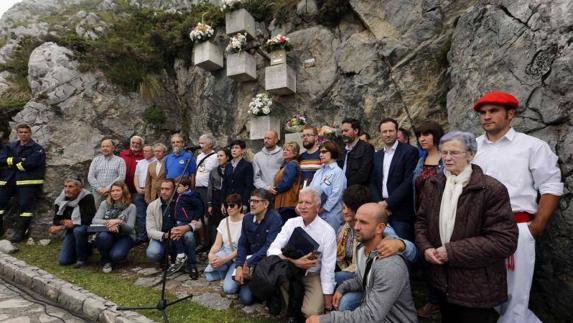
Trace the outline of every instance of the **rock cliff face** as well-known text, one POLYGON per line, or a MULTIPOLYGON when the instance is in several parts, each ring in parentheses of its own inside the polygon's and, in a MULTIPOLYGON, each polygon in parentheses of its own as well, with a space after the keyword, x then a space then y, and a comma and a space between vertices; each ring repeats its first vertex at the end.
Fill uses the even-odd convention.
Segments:
MULTIPOLYGON (((548 142, 558 155, 566 190, 561 206, 538 245, 538 258, 532 305, 546 321, 567 321, 573 319, 573 311, 567 302, 573 295, 573 257, 570 253, 573 230, 573 212, 570 189, 573 184, 573 134, 571 120, 573 100, 573 2, 566 0, 495 0, 490 1, 464 0, 390 0, 384 1, 348 0, 348 9, 334 26, 320 25, 316 17, 327 1, 308 1, 299 2, 294 13, 283 25, 257 23, 258 32, 263 35, 288 33, 295 48, 288 54, 290 63, 297 73, 297 95, 275 98, 275 114, 284 120, 293 112, 306 112, 313 125, 337 124, 346 116, 360 117, 368 133, 375 134, 378 121, 384 116, 396 117, 406 129, 428 118, 440 121, 446 127, 480 132, 477 116, 469 107, 484 92, 495 89, 507 90, 515 94, 522 104, 514 127, 548 142)), ((150 142, 165 141, 170 133, 184 129, 194 141, 203 132, 212 131, 222 145, 232 138, 247 138, 248 104, 253 96, 264 89, 264 68, 267 62, 258 55, 258 81, 239 84, 225 77, 225 70, 212 73, 188 66, 180 59, 174 63, 175 76, 165 75, 163 81, 167 90, 153 104, 165 112, 168 120, 162 126, 145 122, 144 113, 152 105, 135 93, 125 93, 98 72, 84 73, 73 52, 50 41, 34 49, 29 59, 28 78, 33 97, 13 119, 12 124, 23 121, 33 124, 36 139, 47 148, 49 166, 45 190, 49 201, 59 190, 62 176, 71 172, 85 174, 102 135, 112 135, 125 144, 132 134, 141 134, 150 142)), ((114 1, 46 0, 24 0, 0 18, 0 35, 4 40, 0 49, 0 63, 6 63, 24 36, 40 37, 54 33, 54 25, 67 25, 81 37, 94 39, 109 31, 103 18, 119 5, 114 1)), ((166 10, 184 10, 197 1, 130 1, 135 6, 141 5, 166 10)), ((0 93, 10 89, 9 72, 1 72, 0 77, 0 93)), ((50 217, 47 211, 38 222, 49 223, 50 217)), ((224 42, 221 34, 216 40, 222 47, 224 42)))

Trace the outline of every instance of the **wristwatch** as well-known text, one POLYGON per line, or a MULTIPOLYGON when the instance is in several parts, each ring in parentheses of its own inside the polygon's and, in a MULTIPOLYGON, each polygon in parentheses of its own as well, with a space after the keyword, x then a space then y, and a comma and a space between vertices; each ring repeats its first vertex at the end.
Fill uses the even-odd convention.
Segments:
POLYGON ((195 231, 194 230, 192 225, 191 224, 187 224, 187 225, 190 229, 191 232, 195 231))

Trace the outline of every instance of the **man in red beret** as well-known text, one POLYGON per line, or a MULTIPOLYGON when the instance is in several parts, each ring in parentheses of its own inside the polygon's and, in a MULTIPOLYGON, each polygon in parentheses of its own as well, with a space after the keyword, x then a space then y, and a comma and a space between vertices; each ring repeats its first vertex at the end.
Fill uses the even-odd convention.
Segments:
POLYGON ((558 158, 545 141, 516 131, 510 126, 519 106, 518 100, 511 94, 504 92, 490 92, 481 97, 472 108, 480 114, 480 121, 485 134, 477 138, 478 150, 473 162, 481 167, 484 173, 497 179, 507 187, 513 212, 519 229, 518 247, 514 255, 507 259, 507 276, 509 300, 499 307, 500 317, 498 323, 510 322, 515 323, 541 322, 533 312, 528 309, 530 290, 533 276, 535 259, 535 239, 542 234, 548 221, 557 207, 563 191, 560 170, 557 165, 558 158), (541 196, 537 204, 536 200, 539 192, 541 196))

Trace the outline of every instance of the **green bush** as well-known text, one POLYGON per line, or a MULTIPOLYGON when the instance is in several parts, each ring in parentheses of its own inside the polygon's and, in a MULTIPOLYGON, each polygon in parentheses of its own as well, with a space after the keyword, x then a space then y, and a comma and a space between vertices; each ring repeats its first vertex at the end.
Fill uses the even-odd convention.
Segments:
POLYGON ((156 106, 150 106, 152 107, 147 108, 144 113, 144 120, 147 124, 152 125, 161 125, 165 123, 166 121, 166 117, 164 111, 160 108, 156 106))

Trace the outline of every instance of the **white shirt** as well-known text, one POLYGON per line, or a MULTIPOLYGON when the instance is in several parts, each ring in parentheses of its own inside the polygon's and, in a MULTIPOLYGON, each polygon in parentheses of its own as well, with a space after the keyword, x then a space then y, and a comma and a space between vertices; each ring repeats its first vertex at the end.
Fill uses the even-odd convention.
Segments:
POLYGON ((396 140, 394 144, 389 148, 385 146, 384 148, 383 171, 383 179, 382 188, 383 190, 382 195, 384 199, 388 198, 389 196, 387 187, 387 183, 389 174, 389 171, 393 157, 394 154, 398 145, 398 141, 396 140))
POLYGON ((160 173, 163 162, 163 160, 155 160, 157 161, 156 170, 156 175, 159 176, 159 172, 160 173))
POLYGON ((146 179, 148 172, 148 165, 156 160, 153 156, 153 158, 149 159, 150 160, 144 159, 137 161, 136 169, 134 175, 138 177, 138 187, 140 188, 144 188, 145 186, 146 179))
POLYGON ((223 245, 226 248, 231 251, 236 251, 238 247, 238 239, 239 241, 242 225, 242 219, 236 222, 231 221, 229 217, 224 218, 226 219, 221 220, 217 228, 217 232, 222 235, 223 245), (233 241, 229 241, 229 234, 227 228, 227 223, 228 221, 228 226, 230 230, 230 236, 233 241))
POLYGON ((211 170, 218 166, 217 157, 215 153, 208 157, 209 153, 205 153, 201 152, 197 157, 196 161, 198 166, 200 162, 201 164, 197 169, 196 176, 196 187, 208 187, 209 175, 211 170), (207 159, 201 163, 201 161, 207 157, 207 159))
POLYGON ((505 185, 508 191, 513 212, 526 212, 536 215, 538 207, 536 200, 538 191, 542 194, 562 195, 564 186, 561 180, 561 172, 557 165, 558 158, 552 151, 547 143, 537 138, 517 132, 512 127, 504 136, 495 142, 491 142, 484 134, 477 138, 478 150, 473 163, 481 167, 484 173, 495 178, 505 185))
POLYGON ((334 272, 336 264, 336 235, 333 228, 325 221, 318 216, 316 216, 315 220, 307 226, 305 226, 302 217, 298 216, 290 219, 284 224, 280 232, 270 246, 267 252, 267 256, 274 255, 282 255, 281 249, 286 246, 295 228, 301 227, 320 245, 317 251, 321 253, 318 265, 309 269, 308 272, 319 272, 323 294, 333 294, 335 287, 335 277, 334 272))

